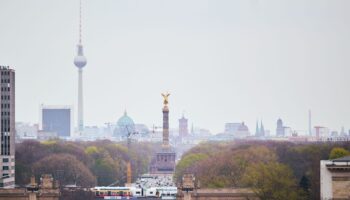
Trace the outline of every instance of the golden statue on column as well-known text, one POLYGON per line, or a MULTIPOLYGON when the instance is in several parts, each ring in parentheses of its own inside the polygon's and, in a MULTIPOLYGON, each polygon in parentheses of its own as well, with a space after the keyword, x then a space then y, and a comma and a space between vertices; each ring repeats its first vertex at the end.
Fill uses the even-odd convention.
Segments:
POLYGON ((167 106, 169 102, 168 103, 168 98, 170 95, 171 94, 167 92, 165 93, 160 94, 163 96, 164 100, 163 102, 164 106, 167 106))

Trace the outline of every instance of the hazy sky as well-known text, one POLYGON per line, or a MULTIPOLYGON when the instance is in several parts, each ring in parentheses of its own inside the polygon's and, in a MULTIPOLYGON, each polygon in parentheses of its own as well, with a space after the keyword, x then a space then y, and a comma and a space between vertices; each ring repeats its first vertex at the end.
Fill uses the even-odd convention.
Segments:
MULTIPOLYGON (((126 109, 135 122, 140 123, 161 125, 162 115, 161 111, 162 101, 161 92, 170 91, 170 125, 173 129, 178 126, 177 119, 184 113, 195 126, 208 128, 214 133, 223 131, 225 122, 246 122, 254 134, 256 120, 262 118, 266 128, 275 132, 277 118, 281 117, 285 124, 297 130, 306 130, 308 126, 308 108, 313 111, 313 125, 323 125, 339 131, 343 124, 346 129, 350 129, 350 11, 350 1, 344 0, 236 0, 176 0, 172 1, 156 0, 123 1, 115 0, 83 0, 83 42, 88 63, 84 70, 84 108, 86 125, 102 125, 106 122, 116 122, 126 109)), ((70 104, 77 108, 77 84, 78 72, 73 64, 78 38, 78 0, 0 0, 0 65, 8 65, 16 70, 16 120, 37 123, 39 116, 39 107, 40 103, 58 105, 70 104)))

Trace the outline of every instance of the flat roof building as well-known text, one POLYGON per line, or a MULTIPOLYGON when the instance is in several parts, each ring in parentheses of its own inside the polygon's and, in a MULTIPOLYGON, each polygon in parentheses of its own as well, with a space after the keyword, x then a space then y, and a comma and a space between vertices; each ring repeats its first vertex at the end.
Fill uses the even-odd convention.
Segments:
POLYGON ((72 110, 71 106, 59 106, 45 105, 41 105, 40 110, 40 125, 39 129, 46 132, 56 132, 58 137, 70 137, 73 132, 73 117, 72 110))

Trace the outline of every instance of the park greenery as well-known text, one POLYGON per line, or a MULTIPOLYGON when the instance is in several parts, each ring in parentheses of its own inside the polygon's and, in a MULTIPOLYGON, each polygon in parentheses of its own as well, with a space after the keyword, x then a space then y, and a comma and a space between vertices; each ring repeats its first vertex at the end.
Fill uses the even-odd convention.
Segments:
POLYGON ((243 141, 239 142, 204 143, 197 146, 185 153, 177 164, 176 168, 175 179, 181 182, 181 178, 184 173, 194 173, 202 188, 219 188, 246 187, 251 188, 260 199, 278 200, 291 199, 320 199, 320 160, 334 159, 349 155, 350 143, 300 143, 264 141, 243 141))
POLYGON ((107 186, 114 183, 118 185, 123 185, 126 181, 126 164, 130 159, 132 168, 133 180, 139 175, 147 172, 151 157, 158 145, 157 144, 145 143, 131 144, 129 151, 125 143, 117 143, 105 140, 90 142, 71 142, 58 140, 46 141, 48 142, 29 141, 25 141, 16 145, 16 184, 22 186, 28 184, 31 176, 34 175, 38 179, 41 175, 46 173, 51 174, 64 185, 75 185, 83 187, 89 187, 97 185, 102 186, 107 186))
MULTIPOLYGON (((174 179, 180 182, 183 173, 193 173, 202 188, 241 188, 251 188, 260 199, 282 200, 287 199, 320 199, 320 160, 334 159, 350 155, 350 142, 328 143, 299 143, 264 141, 237 141, 235 142, 211 142, 199 144, 185 153, 177 163, 174 179)), ((140 175, 148 172, 150 161, 156 150, 160 148, 160 144, 150 143, 132 143, 129 150, 125 142, 115 142, 104 140, 89 142, 75 142, 56 140, 41 142, 29 140, 16 144, 16 185, 23 186, 29 183, 30 178, 33 174, 37 179, 44 173, 51 174, 64 185, 75 185, 83 187, 106 186, 113 184, 122 185, 126 182, 126 162, 131 161, 133 181, 140 175)))

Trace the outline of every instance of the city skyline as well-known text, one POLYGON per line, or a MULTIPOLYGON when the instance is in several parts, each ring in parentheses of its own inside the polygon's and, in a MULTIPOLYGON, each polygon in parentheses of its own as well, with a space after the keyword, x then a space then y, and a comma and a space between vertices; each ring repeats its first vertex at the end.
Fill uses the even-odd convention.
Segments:
MULTIPOLYGON (((308 130, 308 109, 312 111, 312 125, 322 125, 339 131, 343 125, 348 130, 350 126, 349 115, 350 111, 349 82, 347 76, 350 72, 348 56, 350 45, 348 38, 350 30, 346 25, 350 22, 350 15, 346 9, 350 3, 343 1, 335 1, 329 6, 326 1, 286 2, 272 1, 223 1, 215 4, 211 1, 181 1, 173 2, 151 1, 144 3, 140 1, 105 1, 104 3, 85 0, 83 9, 85 53, 89 59, 89 66, 84 73, 84 119, 87 125, 102 125, 106 122, 116 122, 126 108, 134 120, 148 125, 161 124, 161 106, 160 93, 166 90, 173 94, 170 104, 170 128, 178 127, 177 121, 184 111, 187 118, 197 126, 210 129, 214 133, 223 132, 225 122, 245 122, 253 134, 257 118, 262 119, 265 127, 274 133, 278 117, 295 130, 308 130)), ((7 65, 16 70, 16 120, 37 123, 40 104, 74 105, 75 119, 77 115, 77 93, 76 70, 72 65, 77 37, 77 30, 79 19, 79 1, 16 1, 2 1, 0 8, 0 24, 3 28, 0 39, 0 59, 2 65, 7 65)))

